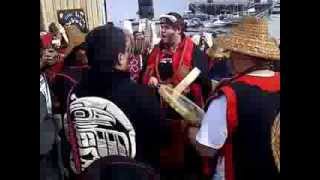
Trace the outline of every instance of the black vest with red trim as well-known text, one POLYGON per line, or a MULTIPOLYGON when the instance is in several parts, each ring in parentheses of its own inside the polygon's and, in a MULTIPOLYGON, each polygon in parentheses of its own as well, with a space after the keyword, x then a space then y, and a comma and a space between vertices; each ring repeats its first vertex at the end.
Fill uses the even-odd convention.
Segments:
POLYGON ((223 148, 221 149, 222 153, 225 157, 225 170, 226 180, 252 180, 272 180, 279 179, 279 174, 273 157, 271 143, 271 128, 274 120, 277 114, 280 110, 280 74, 276 73, 274 77, 260 77, 245 75, 228 85, 224 86, 220 89, 220 93, 226 96, 227 100, 227 118, 228 138, 223 148))

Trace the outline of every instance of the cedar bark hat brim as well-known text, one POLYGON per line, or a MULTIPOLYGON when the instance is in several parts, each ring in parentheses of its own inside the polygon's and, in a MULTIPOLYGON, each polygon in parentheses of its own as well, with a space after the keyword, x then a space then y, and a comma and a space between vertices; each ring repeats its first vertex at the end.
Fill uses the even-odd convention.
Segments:
POLYGON ((67 48, 65 52, 66 56, 67 55, 71 52, 73 48, 82 44, 85 40, 86 34, 81 32, 78 28, 78 27, 74 25, 70 25, 65 28, 65 30, 69 40, 69 43, 67 48))
POLYGON ((266 19, 258 19, 254 17, 247 17, 237 26, 232 30, 230 35, 217 38, 217 42, 218 46, 231 51, 237 52, 248 55, 261 58, 266 60, 275 61, 280 60, 280 50, 278 46, 268 35, 268 25, 266 19))

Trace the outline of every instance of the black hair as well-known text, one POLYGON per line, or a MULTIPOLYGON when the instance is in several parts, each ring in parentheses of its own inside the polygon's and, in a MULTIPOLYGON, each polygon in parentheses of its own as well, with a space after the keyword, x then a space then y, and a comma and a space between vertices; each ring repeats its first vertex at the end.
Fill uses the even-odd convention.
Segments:
POLYGON ((170 15, 173 16, 177 18, 177 22, 173 24, 176 25, 174 26, 181 28, 181 32, 183 33, 185 31, 186 27, 186 23, 184 21, 183 17, 179 14, 175 12, 170 12, 166 15, 170 15))
POLYGON ((49 26, 49 32, 54 33, 60 32, 59 31, 59 30, 57 26, 53 21, 49 26))
POLYGON ((93 30, 87 35, 86 40, 86 46, 88 62, 89 66, 91 67, 93 71, 104 72, 111 72, 114 65, 118 63, 118 53, 125 53, 128 47, 126 47, 127 37, 124 31, 119 28, 109 24, 106 25, 98 27, 93 30))
POLYGON ((111 24, 109 24, 102 26, 98 27, 91 31, 86 37, 85 45, 86 47, 86 53, 88 61, 88 64, 90 68, 84 75, 77 93, 81 96, 91 95, 105 97, 110 98, 112 94, 112 90, 111 88, 113 73, 115 72, 114 65, 118 63, 118 57, 119 53, 124 53, 128 51, 127 43, 127 39, 128 35, 125 31, 111 24))
POLYGON ((261 68, 262 69, 266 69, 273 70, 273 61, 271 61, 261 58, 257 58, 256 62, 257 66, 261 68))

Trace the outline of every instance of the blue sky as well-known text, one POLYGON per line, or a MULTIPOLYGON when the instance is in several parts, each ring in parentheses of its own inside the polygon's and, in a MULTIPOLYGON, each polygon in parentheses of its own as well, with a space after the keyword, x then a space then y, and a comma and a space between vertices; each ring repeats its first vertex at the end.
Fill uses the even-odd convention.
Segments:
MULTIPOLYGON (((136 14, 138 10, 138 0, 107 0, 107 9, 110 9, 110 12, 107 14, 111 14, 111 18, 116 25, 119 21, 124 19, 131 18, 137 18, 136 14)), ((160 15, 168 12, 173 11, 177 12, 181 14, 188 9, 188 0, 153 0, 155 16, 156 18, 160 15)))

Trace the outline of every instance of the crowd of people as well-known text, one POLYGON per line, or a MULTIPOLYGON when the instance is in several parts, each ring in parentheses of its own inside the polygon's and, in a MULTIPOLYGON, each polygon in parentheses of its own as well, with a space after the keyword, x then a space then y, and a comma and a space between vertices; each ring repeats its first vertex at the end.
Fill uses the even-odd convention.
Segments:
POLYGON ((51 24, 48 32, 40 32, 40 180, 79 180, 140 179, 191 180, 213 179, 218 180, 270 180, 279 179, 280 165, 279 139, 280 107, 280 46, 267 35, 268 26, 265 20, 247 16, 229 35, 215 38, 213 45, 209 46, 202 34, 198 44, 185 34, 185 24, 183 18, 177 13, 172 12, 160 16, 160 43, 152 47, 142 32, 130 32, 111 23, 95 28, 85 35, 74 25, 62 26, 56 23, 51 24), (205 111, 203 119, 198 124, 188 123, 157 91, 161 85, 176 87, 195 67, 202 73, 181 93, 205 111), (213 87, 213 80, 219 83, 213 87))

